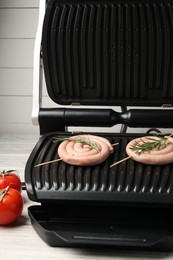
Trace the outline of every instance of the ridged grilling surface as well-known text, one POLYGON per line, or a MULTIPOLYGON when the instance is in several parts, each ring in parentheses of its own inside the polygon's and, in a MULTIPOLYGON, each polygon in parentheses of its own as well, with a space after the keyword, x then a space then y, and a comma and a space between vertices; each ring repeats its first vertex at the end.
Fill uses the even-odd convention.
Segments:
POLYGON ((112 103, 145 104, 150 101, 154 104, 161 104, 166 101, 171 102, 173 95, 173 7, 172 1, 92 1, 80 1, 72 2, 50 1, 46 14, 45 19, 43 35, 43 57, 48 91, 51 97, 58 103, 68 103, 80 101, 80 103, 96 103, 108 104, 112 103))
POLYGON ((33 152, 26 168, 26 182, 32 185, 32 191, 28 188, 28 192, 36 193, 36 197, 43 199, 76 199, 115 200, 122 199, 127 201, 132 200, 142 201, 148 199, 148 194, 150 198, 150 202, 154 202, 159 198, 160 201, 164 199, 166 194, 172 201, 173 187, 173 164, 161 166, 151 166, 138 163, 130 159, 112 168, 109 167, 112 163, 126 157, 125 149, 127 142, 133 138, 132 136, 119 136, 115 137, 111 136, 104 136, 112 143, 118 142, 120 144, 115 147, 115 152, 103 163, 97 166, 87 167, 80 167, 69 165, 61 161, 57 163, 48 164, 42 167, 34 168, 36 164, 58 158, 57 151, 58 144, 52 143, 52 135, 48 135, 40 140, 33 152), (161 197, 157 197, 160 193, 161 197))

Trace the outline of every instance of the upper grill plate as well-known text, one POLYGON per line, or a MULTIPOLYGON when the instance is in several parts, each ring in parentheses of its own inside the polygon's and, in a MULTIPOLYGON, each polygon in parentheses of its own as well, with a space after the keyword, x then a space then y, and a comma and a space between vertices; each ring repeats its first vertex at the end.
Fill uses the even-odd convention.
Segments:
POLYGON ((148 0, 137 1, 123 0, 117 0, 109 1, 105 0, 97 1, 64 1, 50 0, 48 4, 44 22, 42 42, 43 59, 47 89, 50 96, 54 101, 60 104, 67 104, 76 103, 98 105, 142 105, 159 106, 163 104, 172 104, 173 96, 173 19, 173 1, 161 0, 154 1, 148 0))

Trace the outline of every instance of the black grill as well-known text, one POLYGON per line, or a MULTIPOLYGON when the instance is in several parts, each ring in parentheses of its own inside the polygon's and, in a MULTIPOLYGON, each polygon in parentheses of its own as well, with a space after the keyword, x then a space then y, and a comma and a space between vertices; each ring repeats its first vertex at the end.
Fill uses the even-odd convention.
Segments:
POLYGON ((112 143, 120 143, 115 148, 115 152, 105 161, 100 165, 88 167, 72 166, 61 161, 36 168, 35 165, 58 158, 57 151, 58 145, 52 142, 53 137, 63 135, 70 136, 72 133, 66 131, 69 126, 83 126, 82 133, 86 133, 85 127, 111 127, 117 124, 122 124, 129 127, 136 127, 136 133, 140 127, 155 128, 173 128, 173 116, 172 109, 162 109, 161 106, 173 106, 173 0, 76 0, 72 1, 54 0, 48 0, 44 19, 40 58, 42 58, 47 90, 50 97, 56 103, 66 106, 50 108, 40 107, 39 112, 39 124, 41 137, 32 152, 28 160, 25 171, 25 177, 27 192, 30 199, 41 204, 29 207, 29 214, 33 226, 45 242, 53 246, 114 246, 118 248, 152 250, 173 250, 173 164, 160 166, 154 165, 145 165, 129 159, 110 169, 110 165, 126 157, 125 149, 127 144, 131 139, 141 136, 140 134, 102 133, 96 133, 105 137, 112 143), (70 107, 70 105, 92 105, 92 108, 70 107), (114 108, 121 105, 122 113, 117 113, 114 108), (154 109, 140 109, 148 106, 158 108, 154 109))

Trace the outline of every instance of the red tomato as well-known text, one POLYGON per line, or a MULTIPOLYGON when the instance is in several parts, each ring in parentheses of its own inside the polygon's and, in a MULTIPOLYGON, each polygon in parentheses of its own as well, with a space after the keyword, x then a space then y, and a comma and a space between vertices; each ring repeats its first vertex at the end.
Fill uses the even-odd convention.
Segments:
POLYGON ((8 187, 7 186, 4 190, 0 190, 0 225, 5 225, 10 224, 17 220, 20 215, 21 215, 23 208, 23 200, 21 194, 16 190, 12 188, 8 187))
POLYGON ((20 192, 21 192, 22 188, 21 182, 19 176, 12 170, 8 171, 6 171, 0 172, 0 190, 3 189, 4 189, 8 186, 17 190, 20 192))

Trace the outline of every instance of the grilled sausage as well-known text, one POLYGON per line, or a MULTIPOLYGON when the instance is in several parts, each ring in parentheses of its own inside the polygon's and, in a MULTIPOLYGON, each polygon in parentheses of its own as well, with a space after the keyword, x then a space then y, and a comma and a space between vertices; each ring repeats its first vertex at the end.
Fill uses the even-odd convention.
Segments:
MULTIPOLYGON (((126 148, 126 152, 133 160, 146 164, 155 165, 159 165, 168 164, 173 162, 173 138, 171 137, 170 137, 167 139, 165 147, 159 148, 161 149, 156 149, 149 151, 142 152, 140 153, 132 150, 131 148, 137 144, 141 144, 146 141, 148 142, 152 142, 152 141, 148 139, 148 136, 146 137, 138 138, 131 141, 127 144, 126 148)), ((158 137, 149 136, 155 139, 158 139, 158 137)))
POLYGON ((114 150, 109 141, 105 138, 93 135, 81 135, 77 136, 74 136, 70 138, 82 137, 86 138, 93 142, 97 144, 98 150, 88 148, 88 145, 83 143, 79 143, 74 141, 66 140, 61 143, 58 148, 58 154, 61 159, 65 162, 69 164, 76 165, 85 166, 89 166, 96 165, 101 163, 108 158, 108 157, 114 150))

